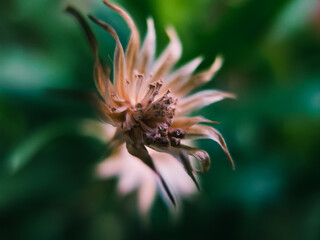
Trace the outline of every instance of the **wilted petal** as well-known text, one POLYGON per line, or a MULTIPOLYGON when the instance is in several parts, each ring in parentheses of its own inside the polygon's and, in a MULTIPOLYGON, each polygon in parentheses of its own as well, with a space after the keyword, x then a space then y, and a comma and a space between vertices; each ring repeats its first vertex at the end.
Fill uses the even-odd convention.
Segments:
POLYGON ((180 58, 182 49, 180 41, 174 29, 172 28, 167 28, 167 33, 170 39, 170 43, 164 51, 156 62, 155 62, 151 72, 153 75, 151 81, 152 82, 157 81, 162 78, 165 74, 167 74, 177 61, 180 58))
POLYGON ((185 150, 188 152, 188 155, 191 155, 197 159, 200 165, 201 169, 202 170, 196 172, 200 173, 203 173, 209 170, 210 166, 210 157, 206 151, 199 149, 183 145, 181 145, 177 147, 185 150))
POLYGON ((130 38, 126 52, 126 56, 127 76, 128 76, 130 81, 132 80, 133 69, 136 61, 139 50, 140 44, 140 36, 136 26, 134 22, 128 13, 121 8, 105 0, 103 0, 104 4, 109 7, 116 11, 125 20, 129 27, 131 31, 131 35, 130 38))
POLYGON ((233 169, 235 169, 235 166, 233 161, 226 144, 224 139, 218 130, 212 127, 204 125, 195 125, 191 127, 190 127, 187 133, 186 138, 187 139, 211 139, 219 144, 225 153, 229 160, 231 164, 233 169))
POLYGON ((178 106, 177 109, 177 115, 185 115, 195 110, 201 109, 203 107, 227 98, 235 98, 235 95, 231 93, 221 91, 213 90, 205 90, 192 95, 185 98, 180 101, 178 106))
POLYGON ((113 138, 108 140, 107 150, 115 149, 107 161, 98 166, 98 175, 102 177, 119 176, 118 188, 121 194, 127 194, 134 190, 138 190, 140 210, 144 213, 148 211, 155 197, 155 188, 158 183, 166 200, 171 201, 175 206, 175 199, 171 192, 179 195, 192 193, 199 184, 196 172, 204 172, 210 168, 210 158, 206 151, 184 145, 189 139, 210 138, 219 143, 233 165, 232 160, 224 140, 219 132, 212 127, 197 125, 201 123, 215 123, 202 117, 182 117, 194 110, 228 97, 231 98, 235 96, 229 93, 211 90, 205 91, 183 98, 196 87, 210 80, 221 65, 222 59, 218 57, 214 64, 208 70, 195 75, 192 75, 203 59, 197 58, 172 73, 172 69, 180 57, 181 53, 181 45, 177 35, 171 27, 167 32, 171 41, 154 64, 155 46, 155 31, 152 19, 148 19, 148 31, 141 50, 139 53, 140 37, 135 24, 127 12, 115 5, 103 0, 104 4, 117 12, 126 22, 131 30, 131 34, 126 52, 124 51, 116 31, 109 25, 93 17, 89 18, 107 31, 116 40, 116 45, 113 62, 113 85, 110 80, 110 72, 99 59, 97 42, 91 30, 80 14, 71 8, 67 10, 76 17, 84 29, 95 57, 94 74, 95 82, 100 95, 96 99, 102 120, 117 128, 113 138), (193 165, 194 157, 202 168, 197 171, 193 165))
POLYGON ((100 26, 105 30, 114 38, 116 42, 116 46, 114 54, 114 84, 118 93, 120 97, 125 99, 127 98, 125 90, 126 78, 126 69, 125 58, 123 48, 116 32, 111 26, 91 16, 89 16, 91 20, 100 26))
POLYGON ((204 84, 210 80, 212 79, 212 78, 219 69, 221 68, 223 60, 221 56, 218 56, 213 63, 209 69, 203 72, 196 74, 190 78, 188 82, 182 86, 181 87, 179 90, 179 94, 182 96, 184 96, 191 92, 194 89, 204 84))
POLYGON ((66 11, 73 15, 78 21, 83 29, 84 32, 87 38, 95 58, 94 69, 94 78, 96 87, 101 97, 107 102, 108 102, 108 88, 110 84, 109 73, 110 75, 110 70, 106 67, 104 67, 99 58, 97 41, 91 29, 87 23, 82 15, 75 9, 71 7, 66 7, 66 11))

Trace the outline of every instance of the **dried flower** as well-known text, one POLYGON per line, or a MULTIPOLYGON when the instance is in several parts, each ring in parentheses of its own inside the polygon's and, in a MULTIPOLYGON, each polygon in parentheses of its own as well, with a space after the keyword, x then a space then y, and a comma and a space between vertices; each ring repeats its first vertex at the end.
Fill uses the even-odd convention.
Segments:
POLYGON ((99 59, 97 41, 85 20, 75 9, 68 7, 67 11, 74 15, 83 27, 95 57, 94 72, 95 83, 99 94, 98 108, 100 115, 104 122, 113 126, 115 133, 109 144, 114 148, 113 154, 97 168, 100 176, 107 177, 114 175, 119 175, 120 181, 119 186, 121 192, 126 193, 138 188, 140 196, 139 200, 142 211, 148 211, 156 192, 156 180, 160 180, 162 188, 171 202, 175 204, 175 196, 192 193, 195 187, 190 184, 190 178, 199 190, 199 185, 195 172, 205 173, 210 167, 210 158, 206 151, 185 145, 185 140, 207 138, 214 140, 220 145, 234 168, 234 165, 224 140, 220 133, 213 127, 198 123, 215 123, 202 117, 185 117, 192 111, 226 98, 234 98, 233 94, 215 90, 207 90, 189 95, 192 90, 209 81, 220 67, 222 63, 222 58, 218 57, 209 69, 201 73, 193 74, 194 71, 203 60, 199 57, 174 71, 171 70, 181 55, 181 45, 176 33, 173 28, 168 28, 167 32, 170 39, 170 43, 158 59, 154 61, 155 49, 155 32, 152 18, 147 20, 148 32, 140 49, 140 36, 135 24, 129 15, 121 8, 104 0, 104 4, 118 13, 126 22, 131 30, 131 34, 127 49, 124 51, 116 31, 109 25, 91 16, 90 19, 104 29, 115 39, 116 43, 113 64, 113 84, 110 80, 110 71, 99 59), (189 155, 197 159, 200 170, 196 170, 190 160, 189 155), (185 176, 191 177, 186 180, 185 176))

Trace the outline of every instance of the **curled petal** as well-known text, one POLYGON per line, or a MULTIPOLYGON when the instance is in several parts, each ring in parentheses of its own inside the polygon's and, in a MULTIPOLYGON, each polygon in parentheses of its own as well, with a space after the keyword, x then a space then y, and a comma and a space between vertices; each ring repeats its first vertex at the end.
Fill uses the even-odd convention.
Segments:
POLYGON ((188 155, 190 155, 196 158, 200 164, 201 170, 196 172, 200 173, 203 173, 209 170, 210 166, 210 158, 209 154, 205 151, 200 149, 195 148, 183 145, 181 145, 177 147, 186 151, 187 151, 188 155))
POLYGON ((182 96, 184 96, 191 92, 194 89, 206 83, 210 80, 212 79, 212 78, 215 74, 221 67, 223 62, 223 58, 220 56, 218 56, 208 70, 196 74, 189 79, 189 81, 185 82, 185 83, 179 90, 179 94, 182 96))
POLYGON ((195 110, 199 109, 203 107, 227 98, 235 98, 235 95, 231 93, 221 91, 213 90, 205 90, 192 95, 185 98, 180 101, 178 106, 177 109, 177 115, 185 115, 195 110))
POLYGON ((159 177, 162 184, 167 194, 173 205, 176 205, 175 200, 169 188, 164 180, 160 174, 157 170, 153 162, 153 161, 144 145, 140 144, 134 144, 136 143, 130 144, 132 143, 127 143, 126 147, 127 147, 128 152, 132 155, 142 160, 150 169, 154 171, 157 176, 159 177))
POLYGON ((84 32, 88 40, 93 53, 94 53, 95 56, 98 56, 98 46, 97 41, 91 29, 87 23, 82 15, 74 8, 70 6, 69 6, 64 10, 74 16, 76 18, 83 29, 84 32))
POLYGON ((129 27, 131 31, 131 35, 130 38, 126 52, 126 58, 127 74, 129 78, 129 80, 131 80, 133 72, 133 70, 137 57, 139 51, 140 43, 140 35, 134 22, 128 13, 121 8, 105 0, 103 0, 104 4, 114 10, 125 20, 129 27))
POLYGON ((88 24, 85 20, 83 16, 75 9, 74 8, 70 6, 66 8, 66 11, 74 16, 78 21, 83 29, 84 32, 87 38, 95 58, 94 69, 94 78, 96 87, 101 97, 107 102, 108 102, 108 96, 109 90, 111 83, 109 77, 110 73, 109 69, 103 66, 99 58, 97 41, 91 29, 88 24))
POLYGON ((167 33, 170 39, 170 43, 155 63, 153 68, 152 69, 151 73, 153 74, 151 79, 151 83, 158 80, 163 76, 168 73, 177 61, 180 58, 182 49, 180 41, 174 29, 172 28, 167 28, 167 33))
POLYGON ((116 32, 111 26, 91 16, 89 16, 91 20, 100 26, 105 30, 114 38, 116 42, 116 46, 114 54, 114 84, 118 93, 121 98, 127 98, 124 88, 126 80, 126 69, 125 58, 123 48, 116 32))
POLYGON ((233 161, 226 144, 224 139, 218 130, 212 127, 204 125, 195 125, 191 127, 190 127, 185 138, 188 139, 211 139, 219 144, 225 153, 232 166, 233 169, 235 169, 235 166, 233 161))

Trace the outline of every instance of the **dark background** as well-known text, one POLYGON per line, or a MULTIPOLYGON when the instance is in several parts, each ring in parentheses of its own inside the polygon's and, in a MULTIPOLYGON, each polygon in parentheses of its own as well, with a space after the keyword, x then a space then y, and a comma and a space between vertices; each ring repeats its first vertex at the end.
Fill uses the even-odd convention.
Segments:
MULTIPOLYGON (((164 29, 169 24, 175 26, 183 44, 183 56, 178 66, 199 55, 206 57, 199 69, 204 69, 210 65, 217 53, 223 54, 225 61, 221 71, 205 88, 215 88, 236 93, 239 100, 226 100, 205 108, 197 113, 222 123, 217 127, 224 135, 236 164, 236 171, 232 171, 220 147, 211 141, 201 140, 200 144, 212 157, 212 166, 209 172, 201 177, 202 191, 194 198, 184 201, 179 218, 172 218, 159 195, 150 214, 150 222, 145 222, 139 217, 135 193, 125 197, 117 196, 116 179, 102 180, 94 179, 92 171, 104 152, 104 144, 95 138, 78 130, 78 124, 84 119, 97 119, 95 111, 88 103, 54 95, 52 89, 94 90, 92 74, 93 60, 90 50, 80 28, 73 18, 62 12, 66 5, 71 3, 85 14, 90 13, 108 22, 116 28, 125 46, 130 32, 123 20, 97 0, 66 1, 40 0, 12 0, 1 2, 0 13, 0 239, 193 239, 197 238, 216 239, 320 239, 320 66, 320 2, 316 0, 159 0, 116 1, 128 10, 135 20, 143 37, 146 29, 145 19, 151 15, 155 20, 157 35, 157 49, 158 55, 168 42, 164 29)), ((110 36, 97 27, 92 25, 98 37, 101 50, 106 61, 113 55, 114 42, 110 36)))

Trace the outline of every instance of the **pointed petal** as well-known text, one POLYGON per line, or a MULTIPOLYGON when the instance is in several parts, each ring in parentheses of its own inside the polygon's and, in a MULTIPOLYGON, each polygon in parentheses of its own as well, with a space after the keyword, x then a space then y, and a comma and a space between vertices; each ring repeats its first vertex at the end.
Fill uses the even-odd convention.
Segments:
POLYGON ((140 159, 149 167, 153 170, 160 179, 161 182, 167 194, 173 205, 176 205, 175 200, 169 188, 164 180, 160 174, 157 170, 147 150, 144 145, 137 145, 129 143, 128 142, 126 146, 128 151, 131 155, 132 155, 140 159))
POLYGON ((176 115, 185 115, 190 113, 195 110, 200 109, 203 107, 227 98, 235 98, 235 95, 231 93, 214 90, 206 90, 194 94, 183 99, 178 103, 176 115))
POLYGON ((167 28, 167 33, 170 39, 170 43, 155 63, 153 68, 152 69, 151 73, 153 74, 151 81, 152 82, 156 81, 160 79, 166 74, 167 74, 181 56, 182 49, 180 41, 174 29, 172 28, 167 28))
POLYGON ((127 74, 130 80, 132 79, 133 71, 134 66, 136 61, 139 50, 140 44, 140 35, 136 26, 134 22, 130 16, 126 11, 119 7, 105 0, 103 0, 104 4, 114 10, 125 20, 129 27, 131 31, 131 35, 130 38, 126 52, 126 58, 127 74))
POLYGON ((108 88, 111 83, 110 82, 109 75, 110 73, 108 68, 104 67, 103 66, 99 58, 98 51, 98 46, 97 41, 91 29, 88 24, 85 20, 83 16, 75 9, 71 7, 66 7, 66 11, 73 15, 78 21, 83 29, 84 32, 88 40, 95 58, 94 69, 94 78, 96 87, 101 97, 107 102, 109 97, 108 92, 108 88))
POLYGON ((203 60, 202 56, 195 59, 186 64, 168 76, 164 81, 164 85, 161 92, 166 92, 169 88, 177 97, 179 94, 180 90, 190 79, 192 74, 195 70, 200 64, 203 60))
POLYGON ((218 56, 213 63, 209 69, 207 70, 194 75, 180 88, 179 93, 182 96, 184 96, 191 92, 194 89, 206 83, 210 80, 212 79, 215 74, 221 67, 223 62, 223 58, 220 56, 218 56))
POLYGON ((233 169, 235 169, 235 166, 224 139, 218 130, 212 127, 204 125, 195 125, 191 127, 190 127, 185 138, 188 139, 211 139, 219 144, 225 153, 232 166, 233 169))
POLYGON ((115 40, 116 42, 116 46, 114 56, 114 84, 118 93, 121 98, 126 98, 126 94, 124 88, 126 80, 126 69, 124 51, 118 36, 115 30, 109 25, 91 16, 89 16, 91 20, 108 32, 115 40))
POLYGON ((202 122, 205 123, 219 123, 217 122, 212 121, 200 116, 196 116, 198 117, 182 117, 174 118, 174 119, 173 123, 172 128, 181 128, 186 131, 188 131, 189 128, 194 125, 202 122))
POLYGON ((144 74, 149 74, 150 69, 151 65, 154 60, 155 50, 155 39, 156 37, 155 32, 154 23, 152 18, 148 18, 147 23, 148 31, 147 29, 147 34, 145 38, 144 42, 140 51, 139 56, 136 63, 136 68, 139 73, 144 74))

